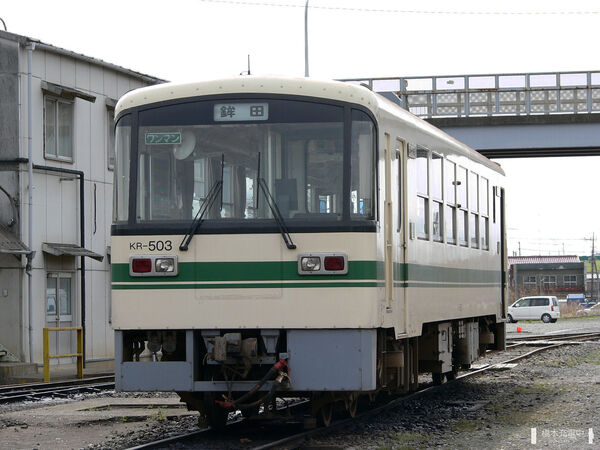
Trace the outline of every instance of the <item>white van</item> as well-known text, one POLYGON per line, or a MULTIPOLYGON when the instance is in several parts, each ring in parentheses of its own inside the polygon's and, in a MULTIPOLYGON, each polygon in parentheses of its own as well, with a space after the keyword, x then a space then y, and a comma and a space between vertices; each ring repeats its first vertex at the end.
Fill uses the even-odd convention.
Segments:
POLYGON ((530 297, 524 297, 519 299, 508 308, 508 321, 514 323, 520 320, 541 320, 545 323, 556 322, 560 315, 557 297, 553 296, 534 296, 530 297))

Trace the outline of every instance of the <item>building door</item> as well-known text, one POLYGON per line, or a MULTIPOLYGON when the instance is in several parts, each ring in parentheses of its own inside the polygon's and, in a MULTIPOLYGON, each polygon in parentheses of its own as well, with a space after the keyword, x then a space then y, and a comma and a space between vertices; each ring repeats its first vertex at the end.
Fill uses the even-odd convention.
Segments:
MULTIPOLYGON (((71 273, 55 272, 57 273, 48 273, 46 285, 46 327, 69 327, 74 326, 73 319, 73 303, 72 299, 73 287, 73 278, 71 273)), ((54 355, 61 354, 71 354, 76 353, 76 333, 73 331, 51 331, 49 336, 50 354, 54 355)), ((73 358, 52 359, 60 363, 70 363, 74 362, 73 358)))

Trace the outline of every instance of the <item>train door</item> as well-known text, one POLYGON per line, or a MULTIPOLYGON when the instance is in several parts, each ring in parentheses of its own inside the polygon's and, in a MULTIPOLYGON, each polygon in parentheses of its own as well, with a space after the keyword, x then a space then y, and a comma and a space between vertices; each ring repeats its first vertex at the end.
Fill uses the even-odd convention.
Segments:
MULTIPOLYGON (((73 301, 72 297, 73 289, 73 282, 72 273, 48 273, 46 283, 46 326, 51 328, 60 327, 70 327, 74 326, 73 319, 73 301)), ((75 333, 71 331, 54 331, 49 333, 50 354, 54 355, 61 354, 71 354, 76 353, 75 344, 76 344, 75 333)), ((71 357, 58 359, 58 363, 70 363, 74 360, 71 357)))
POLYGON ((395 151, 396 180, 395 185, 397 204, 395 209, 397 218, 395 227, 396 243, 395 248, 396 252, 395 257, 395 269, 394 281, 398 306, 401 312, 403 321, 403 328, 396 331, 406 334, 408 331, 408 312, 406 300, 406 244, 407 240, 406 213, 407 197, 406 174, 407 142, 403 139, 397 136, 395 151))
POLYGON ((406 311, 404 299, 404 268, 405 246, 403 216, 404 193, 403 184, 405 180, 403 170, 405 166, 404 159, 404 140, 398 138, 392 143, 390 134, 385 133, 385 140, 385 254, 386 312, 393 314, 395 330, 398 338, 407 333, 406 320, 406 311))

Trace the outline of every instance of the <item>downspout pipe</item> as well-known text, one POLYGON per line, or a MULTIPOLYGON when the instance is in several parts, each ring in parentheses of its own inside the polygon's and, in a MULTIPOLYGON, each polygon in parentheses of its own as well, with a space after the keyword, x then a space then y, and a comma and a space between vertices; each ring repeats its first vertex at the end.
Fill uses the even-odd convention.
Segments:
MULTIPOLYGON (((16 158, 12 159, 0 159, 0 164, 4 164, 27 163, 33 169, 74 175, 78 177, 79 183, 80 222, 80 246, 85 249, 85 197, 84 182, 85 176, 83 171, 33 164, 30 163, 32 159, 22 158, 16 158)), ((86 350, 85 344, 86 334, 86 283, 85 256, 81 256, 80 302, 81 312, 81 323, 83 335, 83 363, 85 368, 86 358, 85 360, 86 350)), ((29 280, 31 280, 30 267, 29 270, 29 280)), ((27 255, 29 265, 30 255, 27 255)))
MULTIPOLYGON (((33 242, 33 147, 32 142, 33 124, 32 101, 32 54, 35 49, 35 43, 29 42, 27 46, 28 76, 28 242, 29 248, 33 251, 34 247, 33 242)), ((32 266, 34 252, 27 255, 26 272, 28 276, 28 335, 29 357, 29 362, 34 364, 33 337, 33 311, 32 266)))

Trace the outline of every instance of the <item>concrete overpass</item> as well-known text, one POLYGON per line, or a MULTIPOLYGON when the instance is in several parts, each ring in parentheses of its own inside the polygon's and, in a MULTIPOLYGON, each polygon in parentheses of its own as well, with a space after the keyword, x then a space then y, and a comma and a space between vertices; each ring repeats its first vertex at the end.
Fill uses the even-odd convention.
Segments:
POLYGON ((440 128, 490 158, 600 155, 600 71, 576 72, 433 76, 415 77, 348 79, 342 81, 365 85, 440 128))

